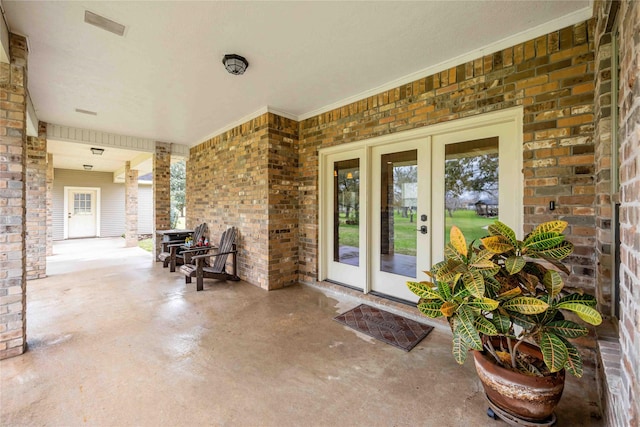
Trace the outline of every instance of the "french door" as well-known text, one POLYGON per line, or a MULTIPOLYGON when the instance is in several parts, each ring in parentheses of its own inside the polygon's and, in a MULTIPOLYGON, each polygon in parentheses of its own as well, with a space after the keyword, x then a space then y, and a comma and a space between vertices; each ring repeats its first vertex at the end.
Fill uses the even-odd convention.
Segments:
POLYGON ((430 193, 430 145, 427 137, 414 140, 371 147, 370 153, 371 163, 371 223, 370 290, 391 297, 412 301, 418 299, 407 289, 406 281, 426 280, 426 276, 422 271, 430 269, 430 242, 429 237, 431 212, 430 193))
POLYGON ((522 237, 522 109, 515 109, 408 132, 398 135, 381 137, 359 143, 350 149, 334 147, 320 151, 320 237, 319 280, 331 280, 366 292, 372 292, 396 299, 416 302, 418 298, 407 289, 406 282, 428 280, 425 270, 443 259, 445 245, 452 225, 458 226, 471 240, 484 236, 488 225, 498 219, 511 227, 522 237))
POLYGON ((325 219, 323 228, 324 232, 321 238, 326 246, 325 255, 327 276, 330 280, 362 290, 366 290, 367 272, 366 221, 367 204, 365 191, 367 184, 367 170, 364 149, 345 151, 328 156, 323 169, 323 181, 325 189, 326 201, 323 205, 322 215, 325 219))

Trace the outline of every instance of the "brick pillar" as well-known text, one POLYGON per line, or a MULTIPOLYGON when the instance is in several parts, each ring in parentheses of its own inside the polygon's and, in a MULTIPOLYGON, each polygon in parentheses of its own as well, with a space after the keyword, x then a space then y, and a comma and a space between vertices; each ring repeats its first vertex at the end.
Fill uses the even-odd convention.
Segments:
POLYGON ((298 282, 298 203, 297 199, 298 187, 297 179, 298 163, 297 155, 298 137, 298 122, 269 113, 269 140, 267 164, 268 184, 268 249, 269 253, 268 290, 277 289, 294 284, 298 282))
POLYGON ((130 169, 130 162, 127 160, 125 168, 125 247, 134 247, 138 245, 138 171, 130 169))
POLYGON ((26 298, 25 201, 26 137, 27 44, 25 37, 9 34, 11 64, 0 63, 0 100, 6 116, 0 119, 0 306, 0 359, 22 354, 26 348, 26 298))
POLYGON ((27 280, 31 280, 46 277, 46 248, 47 234, 46 191, 47 157, 46 123, 40 122, 38 128, 38 137, 27 136, 26 191, 26 260, 27 280))
POLYGON ((634 1, 620 2, 619 20, 620 24, 620 47, 619 117, 620 161, 620 265, 620 311, 619 332, 622 356, 620 394, 621 406, 619 410, 625 421, 624 425, 635 426, 640 425, 640 336, 640 102, 640 2, 634 1))
POLYGON ((154 157, 153 174, 154 219, 154 232, 153 236, 154 242, 154 259, 157 260, 157 256, 160 252, 160 241, 155 233, 155 230, 170 229, 170 211, 171 207, 170 198, 170 178, 171 144, 168 143, 156 142, 156 148, 154 157))
POLYGON ((611 128, 612 124, 611 116, 612 110, 611 100, 612 50, 611 28, 608 19, 600 19, 597 23, 595 32, 596 54, 595 61, 594 118, 595 190, 596 196, 595 205, 596 223, 596 244, 595 248, 597 260, 596 277, 596 291, 601 311, 607 315, 611 313, 612 259, 611 260, 612 240, 611 227, 612 223, 611 184, 612 136, 611 128))
POLYGON ((47 154, 46 190, 46 256, 50 256, 53 255, 53 228, 52 224, 53 220, 53 185, 54 177, 53 154, 47 154))

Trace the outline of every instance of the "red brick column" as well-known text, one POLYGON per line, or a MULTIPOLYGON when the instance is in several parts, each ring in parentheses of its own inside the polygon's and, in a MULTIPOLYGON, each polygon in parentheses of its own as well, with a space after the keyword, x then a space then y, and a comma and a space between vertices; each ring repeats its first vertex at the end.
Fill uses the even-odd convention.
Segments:
MULTIPOLYGON (((154 157, 153 176, 154 217, 154 230, 170 229, 170 211, 171 207, 170 200, 170 177, 171 145, 168 143, 156 142, 156 149, 154 157)), ((154 231, 153 240, 154 238, 154 259, 157 260, 157 256, 160 252, 160 243, 154 231)))
POLYGON ((38 137, 27 137, 26 192, 26 222, 27 280, 42 278, 46 277, 47 222, 46 184, 47 172, 47 152, 46 123, 40 122, 38 128, 38 137))
POLYGON ((130 169, 130 162, 127 160, 125 168, 125 247, 134 247, 138 245, 138 171, 130 169))
POLYGON ((26 113, 27 61, 27 46, 25 37, 10 34, 10 48, 11 64, 0 63, 0 102, 3 114, 0 119, 0 359, 22 354, 26 348, 26 287, 25 208, 26 113))

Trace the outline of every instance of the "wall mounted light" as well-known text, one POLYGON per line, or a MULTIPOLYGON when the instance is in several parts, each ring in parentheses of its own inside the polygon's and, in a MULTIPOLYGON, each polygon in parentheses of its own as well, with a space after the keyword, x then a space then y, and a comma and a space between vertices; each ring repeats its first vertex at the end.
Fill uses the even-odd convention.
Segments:
POLYGON ((83 166, 84 170, 87 170, 88 171, 92 170, 93 166, 93 165, 84 164, 83 166))
POLYGON ((93 147, 89 150, 95 155, 102 155, 105 150, 101 148, 97 148, 93 147))
POLYGON ((243 74, 248 67, 249 63, 244 57, 234 54, 228 54, 223 57, 222 62, 228 72, 234 75, 239 75, 243 74))

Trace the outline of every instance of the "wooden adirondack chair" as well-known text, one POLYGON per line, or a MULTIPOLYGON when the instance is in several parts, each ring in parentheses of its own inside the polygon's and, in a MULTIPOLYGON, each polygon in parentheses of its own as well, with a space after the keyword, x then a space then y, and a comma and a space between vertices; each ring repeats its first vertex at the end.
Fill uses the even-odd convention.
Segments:
MULTIPOLYGON (((176 264, 184 264, 184 256, 180 247, 185 244, 184 240, 173 240, 175 241, 162 242, 162 250, 158 257, 163 263, 164 268, 171 266, 170 271, 174 273, 176 264)), ((205 237, 208 231, 207 223, 202 223, 195 228, 191 236, 194 242, 198 242, 201 237, 205 237)))
POLYGON ((197 285, 197 291, 203 290, 203 282, 204 278, 209 278, 221 280, 228 280, 237 281, 241 279, 237 276, 237 251, 235 241, 237 230, 234 226, 226 230, 222 235, 219 245, 215 253, 209 253, 191 257, 191 263, 182 265, 180 270, 185 276, 185 283, 191 283, 193 277, 196 277, 197 285), (226 273, 226 263, 229 255, 232 255, 232 273, 226 273), (212 262, 210 258, 214 258, 212 262))

